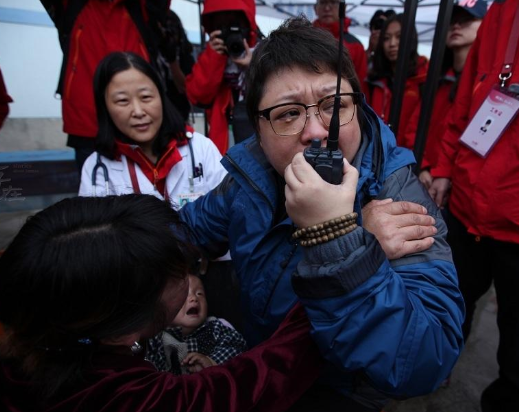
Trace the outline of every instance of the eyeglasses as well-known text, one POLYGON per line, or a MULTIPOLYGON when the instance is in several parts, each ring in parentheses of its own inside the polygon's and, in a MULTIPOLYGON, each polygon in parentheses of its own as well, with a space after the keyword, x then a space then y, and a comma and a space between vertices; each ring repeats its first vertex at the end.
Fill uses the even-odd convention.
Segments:
POLYGON ((325 6, 331 7, 335 7, 339 5, 339 0, 322 0, 317 2, 317 5, 323 7, 327 7, 325 6))
MULTIPOLYGON (((307 105, 300 103, 285 103, 261 110, 257 112, 258 116, 269 121, 273 130, 277 135, 284 136, 296 135, 303 131, 309 118, 308 109, 312 107, 316 107, 315 115, 319 117, 327 129, 329 127, 333 112, 335 94, 321 98, 316 104, 307 105)), ((358 92, 352 93, 340 93, 339 123, 341 127, 353 121, 356 109, 356 105, 362 103, 363 94, 358 92)))

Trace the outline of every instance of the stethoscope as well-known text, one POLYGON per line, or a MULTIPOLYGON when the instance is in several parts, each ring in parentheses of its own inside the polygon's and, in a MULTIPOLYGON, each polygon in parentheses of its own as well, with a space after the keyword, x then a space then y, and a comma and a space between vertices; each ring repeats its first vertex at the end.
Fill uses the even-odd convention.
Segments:
MULTIPOLYGON (((190 132, 186 132, 187 141, 191 157, 192 175, 187 179, 189 180, 190 192, 194 192, 194 179, 198 177, 200 181, 203 176, 203 167, 202 163, 198 163, 198 165, 195 165, 194 153, 191 141, 194 135, 190 132)), ((110 193, 109 192, 109 174, 107 166, 103 163, 101 159, 101 155, 97 152, 97 160, 95 165, 93 169, 91 178, 93 189, 93 196, 96 197, 96 192, 97 172, 100 168, 102 171, 105 183, 105 192, 107 197, 110 193)))
POLYGON ((107 166, 103 163, 101 159, 101 155, 97 152, 97 161, 93 169, 92 175, 93 195, 95 197, 97 196, 96 191, 96 187, 97 171, 100 167, 102 170, 105 182, 105 193, 107 197, 109 194, 109 175, 107 166))

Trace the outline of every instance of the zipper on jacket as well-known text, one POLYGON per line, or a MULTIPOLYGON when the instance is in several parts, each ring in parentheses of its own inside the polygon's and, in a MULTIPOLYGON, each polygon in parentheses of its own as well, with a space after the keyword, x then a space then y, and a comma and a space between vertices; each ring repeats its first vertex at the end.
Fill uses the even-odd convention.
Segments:
POLYGON ((226 154, 225 157, 235 168, 247 181, 255 191, 259 193, 265 200, 270 207, 270 209, 273 215, 275 215, 275 211, 273 206, 271 202, 270 202, 268 198, 255 182, 243 171, 233 159, 226 154))
POLYGON ((83 29, 83 25, 80 25, 74 37, 75 52, 74 55, 72 62, 71 73, 67 83, 65 92, 65 96, 68 100, 70 92, 72 81, 74 77, 75 73, 77 69, 77 63, 79 55, 79 40, 81 36, 83 29))

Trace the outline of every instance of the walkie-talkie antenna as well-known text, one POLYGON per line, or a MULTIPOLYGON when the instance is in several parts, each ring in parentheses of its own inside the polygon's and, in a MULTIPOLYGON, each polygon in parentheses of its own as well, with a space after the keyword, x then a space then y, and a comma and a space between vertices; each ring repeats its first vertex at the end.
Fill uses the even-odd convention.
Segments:
POLYGON ((341 88, 343 49, 343 30, 345 15, 345 1, 341 0, 339 3, 339 50, 337 76, 337 83, 336 92, 334 100, 334 106, 331 121, 330 119, 329 133, 327 143, 327 150, 332 151, 338 149, 338 141, 340 125, 339 113, 341 97, 340 98, 341 88))

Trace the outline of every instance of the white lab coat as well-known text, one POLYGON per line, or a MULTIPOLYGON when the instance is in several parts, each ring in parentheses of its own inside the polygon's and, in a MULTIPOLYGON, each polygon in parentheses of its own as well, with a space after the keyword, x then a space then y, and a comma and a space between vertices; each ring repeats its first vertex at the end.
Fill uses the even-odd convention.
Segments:
MULTIPOLYGON (((212 141, 199 133, 195 132, 191 140, 196 167, 200 162, 203 167, 203 176, 192 179, 193 173, 191 155, 188 144, 177 147, 183 159, 172 168, 166 179, 166 188, 170 200, 174 208, 179 209, 186 202, 192 201, 206 193, 218 185, 227 173, 220 162, 222 156, 212 141)), ((130 177, 126 156, 122 155, 120 160, 111 160, 101 156, 102 161, 108 169, 108 193, 106 189, 104 173, 101 168, 97 168, 96 175, 95 194, 92 177, 94 168, 97 162, 97 153, 95 152, 88 157, 83 166, 79 194, 85 197, 129 194, 134 193, 130 177)), ((163 194, 158 191, 144 174, 138 164, 134 164, 141 193, 153 195, 164 200, 163 194)))

